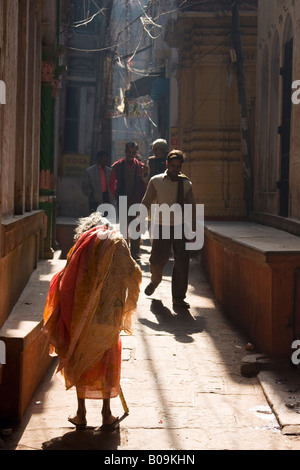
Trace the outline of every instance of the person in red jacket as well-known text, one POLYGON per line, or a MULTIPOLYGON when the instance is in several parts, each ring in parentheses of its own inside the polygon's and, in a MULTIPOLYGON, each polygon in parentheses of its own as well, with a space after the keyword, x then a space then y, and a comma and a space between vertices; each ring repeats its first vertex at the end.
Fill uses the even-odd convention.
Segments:
MULTIPOLYGON (((146 188, 146 178, 148 171, 148 167, 144 164, 135 158, 137 146, 135 142, 128 142, 125 147, 125 157, 117 161, 112 165, 112 169, 109 180, 109 188, 116 201, 118 206, 119 196, 127 196, 127 206, 129 207, 134 204, 140 203, 144 195, 146 188)), ((135 260, 139 260, 140 254, 140 238, 131 240, 127 237, 127 241, 130 246, 131 255, 135 260)), ((128 224, 131 222, 134 217, 128 217, 128 224)))

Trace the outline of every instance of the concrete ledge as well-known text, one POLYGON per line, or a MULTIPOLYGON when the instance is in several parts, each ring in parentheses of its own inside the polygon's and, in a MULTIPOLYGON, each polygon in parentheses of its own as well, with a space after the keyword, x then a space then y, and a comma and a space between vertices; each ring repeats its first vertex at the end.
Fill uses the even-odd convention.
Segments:
POLYGON ((0 339, 6 344, 6 363, 2 368, 2 379, 0 383, 0 423, 6 426, 20 422, 24 412, 35 390, 51 362, 49 355, 49 344, 41 332, 43 324, 43 312, 51 278, 57 272, 65 265, 65 261, 59 259, 58 252, 53 260, 42 260, 38 262, 37 267, 31 276, 17 303, 0 331, 0 339))
POLYGON ((300 223, 298 220, 284 217, 272 214, 257 212, 252 212, 251 215, 251 220, 256 223, 269 226, 295 235, 300 236, 300 223))
POLYGON ((260 383, 263 389, 265 395, 281 427, 282 433, 286 435, 300 435, 300 416, 299 412, 300 408, 299 376, 294 373, 296 372, 286 367, 271 371, 263 371, 259 372, 258 377, 260 383))
POLYGON ((26 214, 2 220, 1 224, 2 236, 3 243, 1 249, 1 256, 3 257, 12 251, 21 244, 32 235, 38 233, 38 232, 43 233, 44 227, 44 212, 40 210, 36 210, 26 214))
POLYGON ((267 400, 281 428, 282 434, 287 435, 300 435, 300 399, 299 376, 299 370, 293 366, 288 361, 272 360, 268 356, 261 354, 252 354, 246 356, 242 359, 241 370, 242 375, 246 377, 251 377, 256 376, 261 386, 267 400))
POLYGON ((258 351, 275 357, 290 358, 292 353, 291 346, 293 340, 299 338, 300 330, 300 238, 292 234, 270 227, 250 222, 206 222, 205 227, 205 238, 202 256, 202 261, 217 299, 234 322, 241 327, 258 351))

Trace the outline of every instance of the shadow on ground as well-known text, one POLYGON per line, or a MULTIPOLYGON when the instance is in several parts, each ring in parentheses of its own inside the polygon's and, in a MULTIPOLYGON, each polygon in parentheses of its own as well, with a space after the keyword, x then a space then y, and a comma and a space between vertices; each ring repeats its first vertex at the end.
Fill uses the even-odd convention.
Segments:
POLYGON ((196 333, 200 333, 204 330, 205 318, 198 316, 193 316, 188 309, 177 309, 173 312, 165 306, 161 300, 153 299, 151 302, 150 310, 155 316, 158 323, 149 320, 144 318, 139 318, 139 322, 143 325, 161 333, 162 330, 173 335, 176 340, 183 343, 193 342, 194 341, 191 335, 196 333))
POLYGON ((73 430, 59 437, 54 438, 42 444, 42 449, 45 450, 117 450, 121 443, 121 434, 119 429, 112 432, 108 431, 102 431, 92 428, 87 427, 85 430, 73 430))

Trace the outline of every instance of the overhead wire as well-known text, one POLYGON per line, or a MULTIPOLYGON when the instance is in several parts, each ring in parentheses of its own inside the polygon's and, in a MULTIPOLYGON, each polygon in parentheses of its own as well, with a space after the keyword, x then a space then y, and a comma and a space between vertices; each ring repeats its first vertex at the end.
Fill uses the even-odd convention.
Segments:
MULTIPOLYGON (((149 8, 154 6, 158 4, 162 0, 155 0, 151 5, 145 9, 143 9, 141 13, 123 27, 123 29, 118 31, 118 38, 135 23, 138 22, 149 8)), ((75 50, 81 52, 92 52, 90 53, 101 52, 110 49, 115 49, 119 44, 118 43, 109 45, 104 48, 95 48, 91 49, 68 47, 72 50, 75 50)), ((92 19, 90 18, 86 18, 77 22, 66 25, 66 29, 60 33, 62 33, 69 29, 69 28, 83 26, 89 23, 95 19, 95 17, 99 15, 100 11, 98 11, 97 14, 93 15, 92 19)), ((116 31, 117 26, 115 28, 111 33, 112 37, 116 31)), ((155 40, 161 36, 161 34, 156 37, 151 38, 155 40)), ((92 0, 95 5, 100 8, 96 3, 92 0)), ((171 12, 177 11, 173 9, 169 11, 171 12)), ((148 35, 149 31, 144 28, 148 35)), ((120 45, 124 44, 126 41, 120 43, 120 45)), ((119 5, 123 5, 123 1, 119 5)), ((169 12, 164 12, 165 15, 169 12)), ((101 8, 101 11, 105 9, 101 8)))
POLYGON ((77 28, 83 26, 85 26, 94 20, 94 18, 100 14, 100 13, 104 13, 102 12, 104 11, 100 10, 99 11, 88 18, 84 20, 81 20, 77 22, 74 22, 73 27, 77 28))
MULTIPOLYGON (((159 5, 161 0, 156 0, 145 8, 141 4, 140 0, 136 0, 142 11, 137 16, 123 26, 122 23, 124 23, 121 16, 111 32, 111 38, 118 31, 116 40, 111 44, 101 48, 87 49, 69 46, 68 49, 81 52, 91 53, 111 50, 114 51, 117 63, 124 69, 138 76, 160 76, 161 66, 144 69, 139 69, 133 66, 129 63, 136 57, 138 53, 144 51, 152 45, 146 46, 142 45, 146 33, 152 41, 158 39, 163 33, 163 26, 157 23, 157 22, 162 15, 173 14, 174 12, 183 11, 191 6, 187 0, 183 0, 179 6, 175 8, 175 1, 170 11, 161 12, 153 19, 149 14, 151 9, 159 5), (127 32, 133 25, 137 26, 142 23, 143 29, 134 50, 132 52, 124 54, 119 50, 123 46, 130 43, 129 37, 122 39, 123 33, 127 32), (162 30, 158 36, 153 36, 147 27, 149 24, 153 29, 158 28, 162 30)), ((83 26, 93 21, 105 9, 99 7, 99 5, 92 0, 93 4, 98 10, 96 13, 78 22, 72 23, 69 27, 83 26)), ((213 47, 199 58, 200 59, 220 48, 224 43, 213 47)), ((90 3, 83 2, 84 12, 90 12, 90 3)), ((201 0, 196 3, 204 5, 210 3, 210 0, 201 0)), ((122 2, 113 6, 117 8, 125 4, 122 2)), ((233 6, 237 0, 231 1, 233 6)), ((225 0, 226 4, 229 5, 229 1, 225 0)), ((121 78, 122 82, 125 79, 121 78)))

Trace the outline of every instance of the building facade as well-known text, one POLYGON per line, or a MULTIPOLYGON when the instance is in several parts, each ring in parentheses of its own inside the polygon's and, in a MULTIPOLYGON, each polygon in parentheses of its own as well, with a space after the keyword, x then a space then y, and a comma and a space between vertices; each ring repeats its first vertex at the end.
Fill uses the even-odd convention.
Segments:
POLYGON ((55 93, 59 80, 59 34, 60 14, 67 5, 67 0, 0 0, 0 69, 1 91, 0 118, 0 321, 0 341, 5 353, 6 362, 0 366, 0 424, 18 421, 49 363, 47 339, 40 332, 42 325, 43 305, 31 297, 26 302, 20 300, 33 274, 40 283, 39 300, 46 285, 39 277, 39 266, 53 259, 55 233, 55 192, 56 184, 54 174, 55 144, 55 93), (34 305, 39 305, 36 312, 34 305))
POLYGON ((43 252, 44 230, 44 213, 39 209, 40 149, 41 72, 42 36, 42 1, 35 2, 31 1, 4 0, 0 2, 1 11, 0 18, 0 78, 5 85, 6 97, 5 104, 0 104, 0 188, 0 220, 1 224, 0 239, 0 327, 2 326, 35 267, 37 261, 43 252))
POLYGON ((158 138, 163 138, 169 142, 170 118, 170 101, 169 97, 170 79, 171 50, 164 41, 164 32, 168 18, 172 17, 176 4, 176 0, 148 0, 144 6, 139 2, 133 2, 127 0, 123 3, 114 2, 112 29, 114 41, 117 45, 114 56, 113 91, 111 106, 112 128, 112 162, 124 157, 125 144, 129 141, 134 141, 138 144, 140 157, 145 162, 152 152, 151 143, 158 138))
POLYGON ((300 2, 274 0, 258 1, 258 26, 257 79, 256 140, 254 174, 255 178, 254 209, 253 219, 300 235, 299 225, 300 215, 299 168, 300 163, 299 148, 299 126, 300 110, 297 89, 297 82, 300 78, 299 20, 300 16, 300 2))
MULTIPOLYGON (((186 154, 185 172, 193 180, 197 202, 205 204, 205 218, 243 218, 246 214, 243 166, 243 150, 241 134, 241 123, 239 91, 236 60, 233 44, 233 29, 231 9, 226 1, 206 2, 187 1, 179 10, 176 20, 169 23, 166 40, 170 47, 176 48, 178 53, 177 63, 173 70, 177 82, 175 92, 178 96, 177 125, 173 124, 177 133, 176 143, 186 154)), ((257 20, 256 1, 239 2, 240 29, 243 52, 243 87, 246 99, 248 127, 253 130, 254 123, 256 88, 256 50, 257 20)), ((254 137, 252 132, 249 144, 254 147, 254 137)), ((174 92, 171 88, 171 101, 174 92)))
MULTIPOLYGON (((248 101, 248 113, 251 132, 252 194, 252 208, 245 221, 224 222, 208 221, 205 226, 205 239, 202 259, 217 299, 234 322, 241 327, 257 351, 276 357, 290 359, 293 341, 300 338, 300 311, 299 294, 300 290, 299 185, 299 157, 298 152, 299 128, 299 49, 298 44, 300 3, 292 1, 271 1, 259 0, 257 4, 257 38, 254 81, 246 85, 247 93, 253 89, 252 107, 248 101)), ((231 2, 240 4, 241 31, 247 14, 243 20, 242 2, 231 2)), ((247 50, 245 45, 245 75, 247 84, 247 50)), ((234 108, 227 102, 227 110, 230 114, 234 108)), ((241 38, 246 45, 247 34, 241 38)))
MULTIPOLYGON (((60 58, 60 65, 65 67, 65 72, 56 96, 56 112, 57 124, 55 138, 56 146, 55 163, 55 170, 57 185, 57 215, 62 218, 76 218, 88 215, 88 201, 80 189, 82 177, 85 169, 96 162, 96 155, 99 150, 106 150, 110 155, 111 143, 111 123, 107 116, 107 108, 111 85, 111 61, 110 38, 110 21, 113 2, 106 0, 102 2, 74 0, 70 0, 61 10, 64 17, 60 32, 59 39, 63 49, 63 53, 60 58)), ((64 228, 60 219, 58 229, 60 234, 64 228)))

